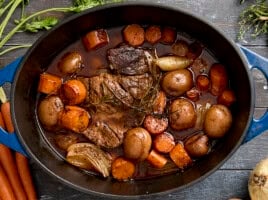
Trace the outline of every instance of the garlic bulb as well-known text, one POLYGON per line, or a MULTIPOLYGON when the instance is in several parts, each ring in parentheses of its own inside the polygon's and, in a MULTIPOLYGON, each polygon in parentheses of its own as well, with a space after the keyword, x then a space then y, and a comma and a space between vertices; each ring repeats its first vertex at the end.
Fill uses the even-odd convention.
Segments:
POLYGON ((251 199, 252 200, 268 200, 268 158, 266 158, 258 163, 252 172, 251 172, 248 184, 248 188, 251 199))

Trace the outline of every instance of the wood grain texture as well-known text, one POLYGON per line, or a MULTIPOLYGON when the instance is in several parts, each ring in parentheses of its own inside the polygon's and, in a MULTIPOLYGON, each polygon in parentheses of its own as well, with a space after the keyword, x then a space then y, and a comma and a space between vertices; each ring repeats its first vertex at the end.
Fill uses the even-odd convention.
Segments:
MULTIPOLYGON (((233 197, 248 199, 247 182, 249 173, 260 160, 268 156, 268 130, 251 141, 241 146, 231 158, 218 170, 206 179, 198 183, 193 186, 182 191, 175 191, 166 196, 156 197, 154 196, 145 199, 154 199, 158 200, 162 199, 171 200, 179 199, 192 200, 226 200, 233 197)), ((226 36, 238 43, 237 36, 239 28, 238 24, 239 14, 245 7, 249 5, 251 1, 247 1, 242 5, 239 4, 239 0, 226 0, 222 1, 216 0, 160 0, 156 1, 152 0, 146 2, 156 2, 160 4, 168 5, 192 12, 199 17, 207 20, 222 31, 226 36)), ((71 188, 63 184, 45 172, 37 164, 33 163, 31 165, 33 172, 34 180, 37 186, 39 198, 42 200, 66 199, 71 200, 77 199, 84 200, 89 199, 96 200, 100 198, 94 196, 82 193, 71 188)), ((268 102, 267 81, 261 72, 253 70, 252 75, 254 80, 256 97, 255 98, 255 112, 254 116, 258 118, 267 110, 268 102)), ((262 36, 255 39, 246 36, 245 41, 239 41, 239 42, 259 54, 268 58, 267 36, 262 36)), ((41 0, 30 1, 26 11, 30 13, 44 8, 66 6, 71 4, 72 0, 59 0, 55 1, 41 0)), ((37 34, 30 34, 22 33, 17 35, 8 42, 7 47, 15 44, 26 43, 33 43, 45 32, 41 32, 37 34)), ((21 49, 0 57, 0 66, 2 67, 18 57, 24 55, 27 49, 21 49)), ((12 25, 11 23, 7 26, 7 31, 11 29, 12 25)), ((9 91, 10 85, 5 85, 5 89, 9 91)), ((63 18, 63 14, 53 13, 56 14, 63 18)), ((19 16, 17 12, 15 18, 19 16)), ((137 0, 139 3, 141 0, 137 0)))

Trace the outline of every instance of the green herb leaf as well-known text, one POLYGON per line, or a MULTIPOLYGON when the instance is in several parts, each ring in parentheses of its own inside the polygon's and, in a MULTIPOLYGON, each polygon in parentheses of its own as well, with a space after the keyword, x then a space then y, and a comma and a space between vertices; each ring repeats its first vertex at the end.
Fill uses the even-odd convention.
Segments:
POLYGON ((255 38, 260 35, 268 33, 268 6, 267 2, 263 1, 264 0, 260 1, 257 0, 256 3, 248 7, 242 12, 241 11, 239 22, 240 28, 239 32, 238 39, 241 40, 243 39, 246 33, 248 33, 254 38, 255 38))
MULTIPOLYGON (((48 30, 54 26, 58 23, 58 19, 55 17, 47 17, 45 18, 37 17, 33 19, 31 20, 33 21, 24 24, 21 28, 20 30, 25 31, 33 32, 34 33, 39 31, 40 30, 48 30)), ((14 22, 18 24, 21 21, 16 21, 14 22)))

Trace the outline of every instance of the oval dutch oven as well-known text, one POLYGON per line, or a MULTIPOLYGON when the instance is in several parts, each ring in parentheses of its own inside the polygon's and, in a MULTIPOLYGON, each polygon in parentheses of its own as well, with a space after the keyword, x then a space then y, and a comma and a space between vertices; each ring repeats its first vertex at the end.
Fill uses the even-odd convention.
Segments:
POLYGON ((102 197, 126 198, 133 197, 141 198, 149 195, 156 196, 183 189, 205 178, 219 168, 239 147, 242 143, 248 141, 268 128, 268 116, 267 111, 260 120, 253 119, 254 103, 255 98, 252 78, 250 70, 255 67, 263 72, 267 79, 268 71, 263 66, 267 65, 267 60, 240 46, 239 47, 230 40, 220 31, 204 20, 185 11, 175 8, 149 3, 129 3, 112 4, 87 10, 80 14, 74 15, 43 35, 31 48, 23 58, 18 59, 1 70, 0 74, 1 78, 0 82, 1 86, 5 82, 12 82, 11 99, 12 116, 15 128, 17 134, 7 134, 1 130, 0 142, 30 157, 53 176, 72 187, 84 192, 102 197), (65 162, 50 148, 43 136, 41 128, 38 123, 36 112, 38 79, 40 74, 57 54, 69 44, 77 40, 90 29, 105 28, 127 25, 132 23, 145 24, 156 24, 175 27, 180 31, 184 32, 204 43, 227 68, 231 83, 237 97, 237 102, 233 113, 234 119, 232 127, 222 141, 211 154, 203 159, 191 168, 182 173, 173 174, 151 179, 125 182, 120 182, 87 174, 65 162))

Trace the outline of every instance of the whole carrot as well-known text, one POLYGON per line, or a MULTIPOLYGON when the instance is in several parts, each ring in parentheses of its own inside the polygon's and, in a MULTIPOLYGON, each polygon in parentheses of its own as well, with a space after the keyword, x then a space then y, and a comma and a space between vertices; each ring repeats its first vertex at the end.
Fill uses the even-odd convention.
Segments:
MULTIPOLYGON (((13 156, 14 156, 11 150, 7 147, 1 144, 0 147, 0 163, 1 163, 6 174, 10 182, 16 198, 18 200, 27 200, 27 197, 22 184, 18 171, 15 160, 13 156)), ((6 127, 6 128, 9 133, 13 133, 14 132, 14 128, 12 123, 10 109, 10 104, 6 97, 5 93, 2 87, 0 87, 0 100, 2 103, 0 108, 6 127)))
POLYGON ((0 191, 0 199, 3 200, 16 200, 16 199, 14 194, 10 183, 1 165, 0 166, 0 186, 1 184, 0 191))
POLYGON ((22 181, 22 183, 26 192, 28 200, 36 200, 37 198, 37 197, 30 171, 28 160, 25 156, 19 153, 16 153, 15 156, 15 158, 18 169, 19 174, 22 181))
POLYGON ((0 127, 1 127, 5 130, 6 129, 3 117, 1 111, 0 114, 0 127))

